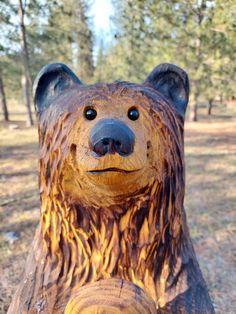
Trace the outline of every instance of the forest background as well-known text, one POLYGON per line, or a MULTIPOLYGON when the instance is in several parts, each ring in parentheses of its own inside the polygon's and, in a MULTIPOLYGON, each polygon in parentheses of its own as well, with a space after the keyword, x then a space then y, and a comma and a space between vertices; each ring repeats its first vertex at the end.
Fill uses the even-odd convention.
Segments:
MULTIPOLYGON (((58 62, 66 63, 78 76, 84 83, 91 83, 103 81, 124 80, 139 82, 158 64, 162 62, 171 62, 183 67, 188 72, 191 83, 190 119, 196 121, 198 117, 198 108, 204 106, 208 108, 206 112, 210 114, 214 103, 226 103, 235 99, 235 91, 234 87, 235 73, 236 3, 232 0, 184 0, 180 1, 170 0, 130 0, 112 1, 113 11, 111 15, 110 29, 97 32, 91 11, 94 4, 89 0, 61 0, 57 1, 35 0, 0 0, 0 27, 1 31, 0 54, 0 103, 4 120, 8 120, 11 112, 11 100, 27 107, 27 125, 33 125, 31 91, 32 82, 40 68, 47 63, 58 62)), ((105 11, 103 7, 105 1, 96 1, 96 15, 102 17, 105 11)))

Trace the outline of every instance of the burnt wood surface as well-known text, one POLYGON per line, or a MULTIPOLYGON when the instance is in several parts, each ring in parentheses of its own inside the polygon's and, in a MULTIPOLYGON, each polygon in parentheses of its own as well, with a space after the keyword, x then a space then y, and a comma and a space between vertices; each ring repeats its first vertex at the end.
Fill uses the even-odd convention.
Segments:
POLYGON ((84 85, 64 64, 53 64, 43 68, 36 79, 34 86, 34 96, 38 122, 40 152, 39 157, 39 185, 41 205, 40 222, 27 261, 24 275, 7 313, 154 313, 193 313, 200 314, 215 313, 197 261, 189 234, 183 205, 185 188, 184 165, 184 116, 188 101, 189 87, 187 74, 181 69, 171 64, 162 64, 155 68, 143 83, 116 82, 107 84, 84 85), (85 297, 90 294, 91 305, 85 297), (125 288, 128 293, 117 293, 125 288))

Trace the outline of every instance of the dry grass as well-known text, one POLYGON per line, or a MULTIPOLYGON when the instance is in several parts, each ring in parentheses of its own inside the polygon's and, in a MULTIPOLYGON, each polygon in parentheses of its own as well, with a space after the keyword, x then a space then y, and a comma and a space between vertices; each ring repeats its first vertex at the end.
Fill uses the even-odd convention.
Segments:
MULTIPOLYGON (((187 210, 189 226, 198 258, 212 296, 217 313, 236 313, 236 267, 236 217, 235 213, 236 205, 236 118, 214 116, 199 123, 186 123, 185 149, 186 155, 186 178, 187 182, 185 206, 187 210)), ((19 281, 39 217, 39 204, 37 187, 38 183, 37 172, 37 132, 34 128, 26 129, 22 121, 17 123, 20 127, 14 130, 9 130, 7 125, 2 124, 0 130, 0 160, 1 164, 0 191, 0 281, 0 314, 5 314, 16 286, 19 281), (12 243, 6 236, 9 231, 14 232, 14 237, 19 238, 12 243)), ((18 119, 15 114, 12 119, 18 119)))
POLYGON ((217 313, 236 313, 236 292, 235 288, 236 282, 236 245, 235 241, 236 237, 236 142, 236 120, 231 121, 207 121, 202 123, 190 124, 186 125, 186 178, 187 184, 185 206, 187 210, 189 225, 200 265, 208 284, 215 306, 217 313))

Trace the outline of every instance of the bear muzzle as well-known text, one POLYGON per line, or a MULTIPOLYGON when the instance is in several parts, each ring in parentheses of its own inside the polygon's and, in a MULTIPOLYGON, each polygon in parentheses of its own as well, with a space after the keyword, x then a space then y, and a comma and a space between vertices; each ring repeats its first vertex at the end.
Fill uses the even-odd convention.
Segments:
POLYGON ((103 119, 98 122, 92 129, 90 133, 89 145, 92 151, 96 153, 96 155, 100 157, 109 154, 113 154, 118 153, 120 156, 125 157, 129 156, 133 152, 135 141, 135 136, 131 129, 127 125, 121 121, 113 119, 103 119))

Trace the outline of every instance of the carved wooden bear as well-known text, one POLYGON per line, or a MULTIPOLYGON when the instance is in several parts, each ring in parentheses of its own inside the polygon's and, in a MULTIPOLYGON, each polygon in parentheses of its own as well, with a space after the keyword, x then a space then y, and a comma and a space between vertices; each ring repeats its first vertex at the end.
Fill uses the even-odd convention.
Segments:
POLYGON ((39 124, 39 140, 40 144, 39 173, 41 208, 41 220, 26 265, 24 278, 17 290, 8 313, 174 313, 214 313, 205 282, 200 271, 189 234, 183 205, 185 185, 184 178, 184 158, 183 133, 185 112, 188 101, 189 87, 187 74, 175 65, 163 64, 156 67, 141 84, 117 81, 109 84, 83 85, 67 66, 60 64, 51 64, 43 68, 39 73, 34 84, 34 98, 39 124))

